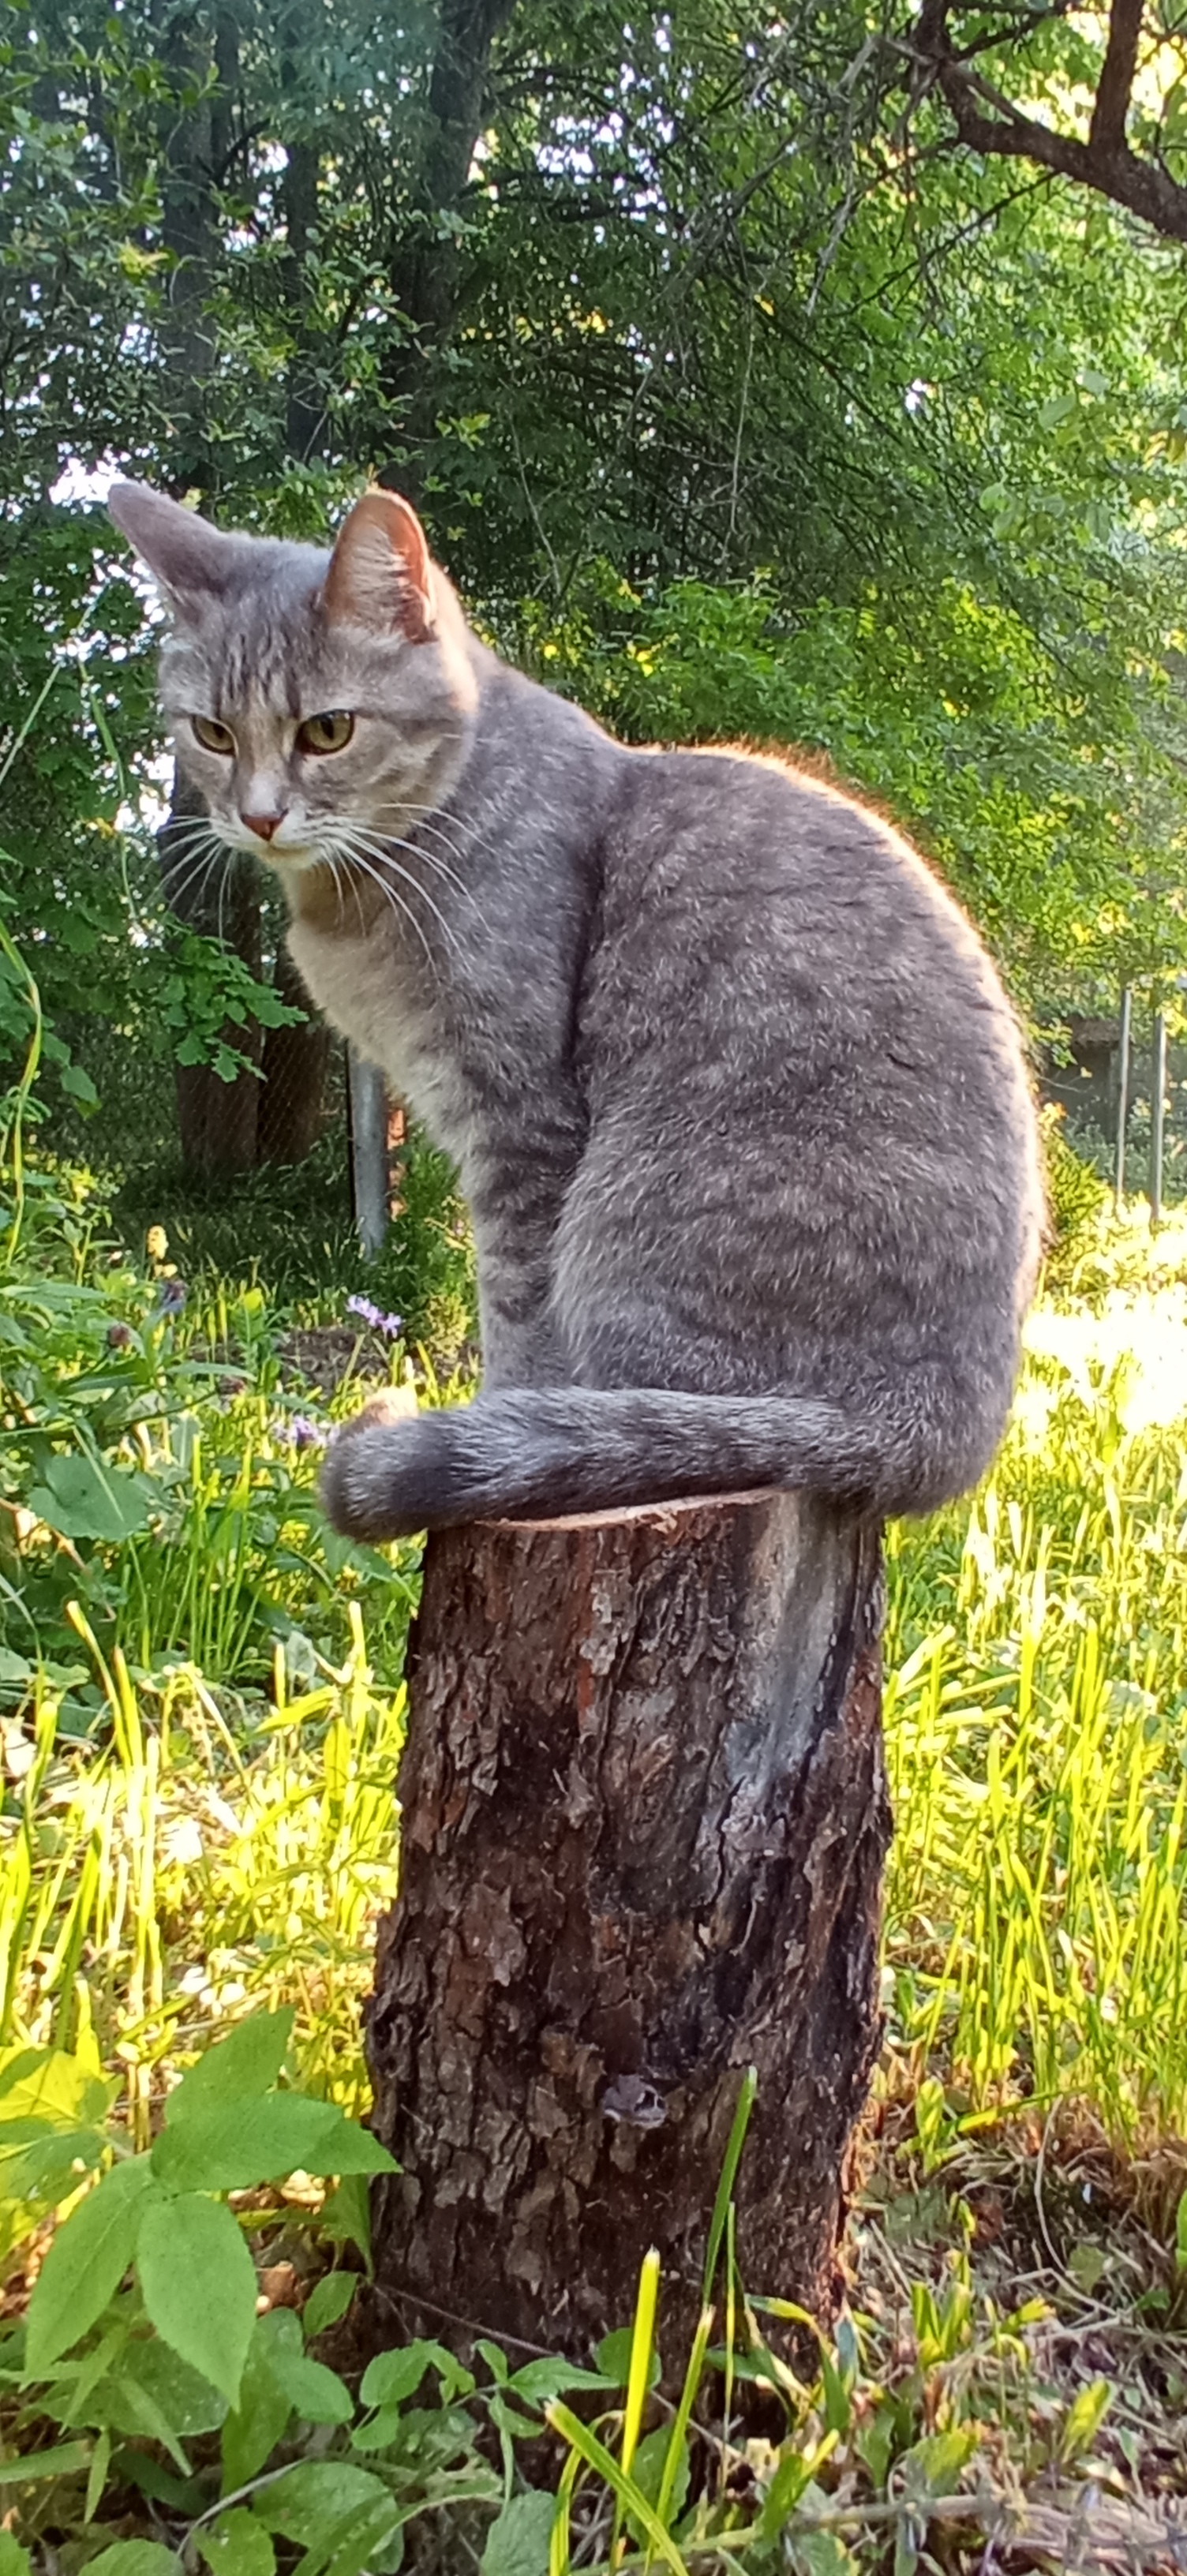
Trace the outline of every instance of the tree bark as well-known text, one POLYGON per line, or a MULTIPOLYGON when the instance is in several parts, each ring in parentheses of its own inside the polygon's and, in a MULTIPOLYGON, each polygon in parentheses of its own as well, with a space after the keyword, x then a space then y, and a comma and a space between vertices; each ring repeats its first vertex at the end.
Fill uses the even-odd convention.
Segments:
POLYGON ((257 1124, 257 1154, 259 1163, 293 1164, 303 1161, 317 1142, 326 1125, 326 1091, 334 1036, 313 1002, 283 943, 277 953, 273 981, 282 998, 308 1014, 303 1022, 266 1028, 263 1034, 260 1093, 257 1124))
POLYGON ((495 37, 513 14, 516 0, 442 0, 433 62, 415 166, 410 175, 411 218, 391 262, 391 291, 413 327, 413 337, 391 353, 384 371, 384 395, 403 408, 402 431, 407 450, 399 466, 382 470, 379 478, 420 499, 426 450, 431 440, 443 385, 442 354, 454 327, 459 265, 456 242, 437 219, 460 204, 481 130, 495 37))
POLYGON ((878 2042, 877 1960, 881 1875, 890 1829, 880 1734, 880 1555, 878 1530, 799 1494, 755 1494, 551 1523, 489 1523, 432 1537, 411 1658, 409 1738, 400 1776, 404 1857, 399 1900, 381 1928, 368 2030, 377 2129, 403 2169, 379 2188, 373 2235, 379 2287, 407 2330, 441 2330, 440 2317, 581 2357, 605 2330, 630 2322, 642 2255, 654 2243, 664 2262, 660 2341, 669 2376, 679 2371, 699 2312, 707 2222, 744 2072, 753 2063, 760 2084, 736 2191, 739 2268, 749 2290, 787 2296, 825 2320, 835 2311, 846 2156, 878 2042))

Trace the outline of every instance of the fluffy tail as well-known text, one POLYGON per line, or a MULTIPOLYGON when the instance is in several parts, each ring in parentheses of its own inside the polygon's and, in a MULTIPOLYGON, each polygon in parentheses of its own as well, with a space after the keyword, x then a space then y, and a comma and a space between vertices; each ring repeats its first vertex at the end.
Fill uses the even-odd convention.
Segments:
POLYGON ((992 1452, 997 1429, 977 1440, 965 1405, 958 1423, 952 1382, 931 1368, 916 1372, 884 1407, 860 1417, 831 1402, 785 1395, 743 1397, 641 1389, 505 1389, 482 1394, 468 1407, 411 1416, 378 1398, 333 1438, 326 1465, 322 1492, 334 1526, 350 1536, 379 1541, 474 1519, 584 1514, 706 1493, 800 1486, 881 1516, 929 1509, 975 1482, 992 1452))

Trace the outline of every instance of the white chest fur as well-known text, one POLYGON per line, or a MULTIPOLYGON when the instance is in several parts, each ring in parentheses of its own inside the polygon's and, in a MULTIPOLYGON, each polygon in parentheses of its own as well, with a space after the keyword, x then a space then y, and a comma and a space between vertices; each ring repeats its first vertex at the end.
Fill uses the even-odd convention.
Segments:
POLYGON ((394 957, 388 941, 373 928, 354 938, 337 929, 330 935, 297 918, 289 929, 289 950, 314 1000, 364 1058, 381 1066, 393 1092, 408 1104, 432 1136, 465 1170, 473 1143, 473 1114, 467 1091, 444 1037, 441 1014, 394 957))

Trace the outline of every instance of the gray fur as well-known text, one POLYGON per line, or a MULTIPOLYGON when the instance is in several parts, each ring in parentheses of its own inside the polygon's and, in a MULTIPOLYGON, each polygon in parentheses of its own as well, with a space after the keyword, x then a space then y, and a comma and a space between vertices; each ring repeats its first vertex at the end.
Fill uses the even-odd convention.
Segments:
POLYGON ((385 505, 370 496, 366 572, 351 611, 352 525, 339 537, 332 620, 322 600, 328 559, 310 549, 220 538, 155 496, 122 486, 112 506, 172 598, 175 622, 161 683, 179 754, 226 841, 259 848, 241 821, 265 791, 284 818, 268 848, 292 907, 291 951, 311 991, 458 1159, 478 1242, 485 1389, 470 1408, 412 1419, 369 1408, 333 1442, 324 1489, 337 1526, 373 1539, 482 1515, 583 1512, 705 1491, 802 1484, 872 1513, 926 1510, 972 1485, 991 1462, 1009 1407, 1042 1224, 1035 1123, 1018 1034, 993 970, 960 912, 901 836, 850 798, 781 761, 739 752, 629 751, 576 709, 501 665, 470 633, 439 570, 412 617, 404 535, 392 523, 390 604, 377 614, 375 541, 385 505), (348 750, 314 762, 293 749, 297 717, 341 707, 361 712, 348 750), (237 734, 234 762, 198 750, 184 719, 214 714, 237 734))

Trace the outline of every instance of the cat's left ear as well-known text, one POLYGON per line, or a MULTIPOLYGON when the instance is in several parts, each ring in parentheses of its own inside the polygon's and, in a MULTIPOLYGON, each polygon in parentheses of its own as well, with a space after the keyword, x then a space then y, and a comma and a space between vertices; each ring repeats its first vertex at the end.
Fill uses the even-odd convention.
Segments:
POLYGON ((412 644, 432 641, 435 630, 431 560, 424 532, 411 506, 397 494, 377 487, 367 492, 353 507, 340 532, 334 548, 322 596, 324 614, 333 622, 342 621, 384 632, 400 631, 412 644))

